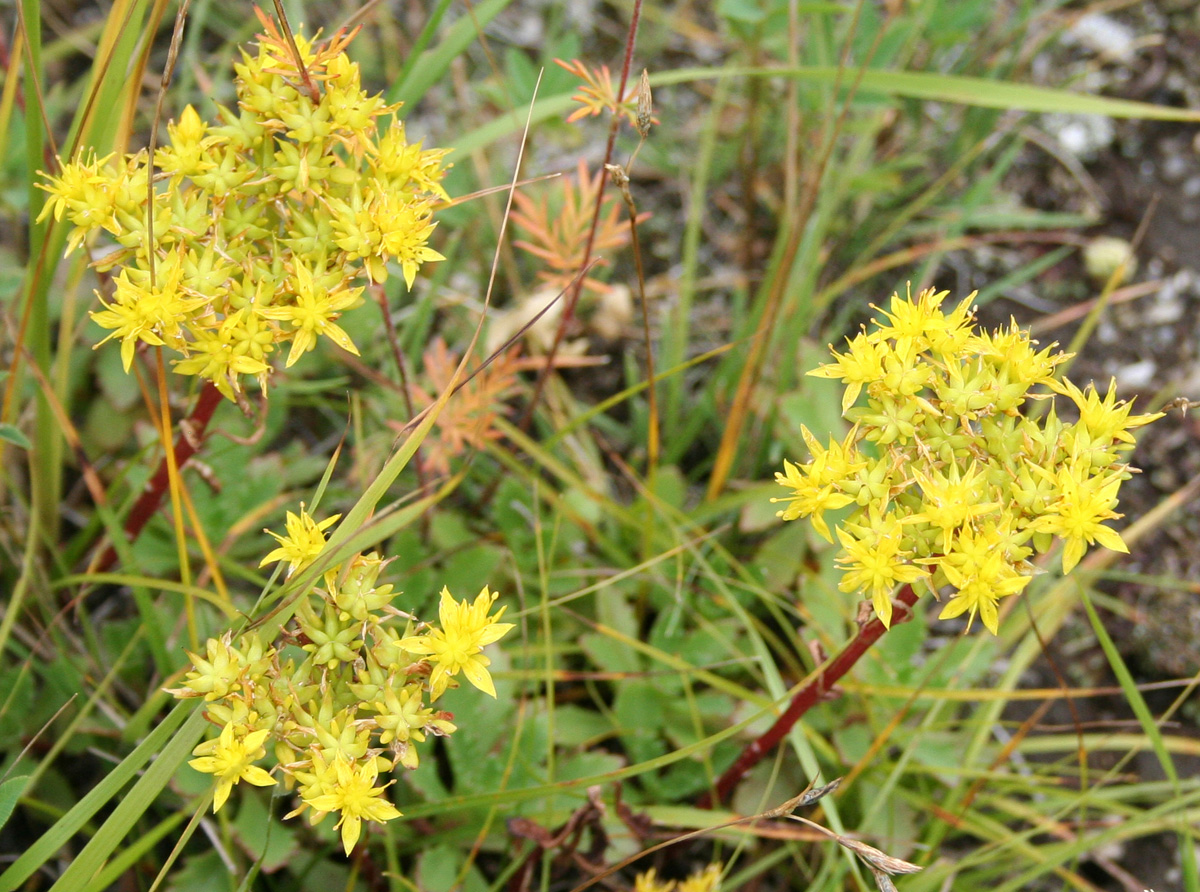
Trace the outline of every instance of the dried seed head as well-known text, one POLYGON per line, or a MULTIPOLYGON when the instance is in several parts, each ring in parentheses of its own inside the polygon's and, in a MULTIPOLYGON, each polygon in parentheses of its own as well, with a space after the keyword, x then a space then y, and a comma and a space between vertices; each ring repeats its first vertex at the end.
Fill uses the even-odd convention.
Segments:
POLYGON ((893 857, 863 842, 840 835, 836 835, 836 839, 839 844, 853 852, 874 871, 890 875, 910 874, 918 872, 923 868, 898 858, 893 857))
POLYGON ((653 109, 652 97, 647 69, 643 69, 637 90, 637 111, 636 126, 640 136, 644 139, 648 137, 651 128, 653 109))

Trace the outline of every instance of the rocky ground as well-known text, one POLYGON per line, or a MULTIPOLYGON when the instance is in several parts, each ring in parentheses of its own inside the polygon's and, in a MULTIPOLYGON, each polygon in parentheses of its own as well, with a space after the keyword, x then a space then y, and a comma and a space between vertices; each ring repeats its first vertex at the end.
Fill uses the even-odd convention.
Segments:
MULTIPOLYGON (((1115 376, 1122 395, 1143 407, 1179 397, 1200 398, 1200 126, 1046 116, 1041 122, 1045 148, 1029 150, 1009 185, 1026 204, 1040 209, 1089 213, 1099 220, 1089 237, 1115 237, 1132 243, 1138 266, 1123 292, 1133 298, 1107 309, 1071 373, 1076 380, 1094 379, 1099 387, 1115 376)), ((1194 109, 1200 108, 1200 5, 1160 0, 1077 21, 1065 39, 1036 59, 1034 68, 1065 70, 1082 88, 1107 95, 1194 109)), ((1133 611, 1126 619, 1107 614, 1105 620, 1139 683, 1192 678, 1200 671, 1200 502, 1193 498, 1133 548, 1107 589, 1133 611)), ((1200 476, 1200 412, 1173 411, 1143 432, 1133 462, 1145 472, 1125 485, 1120 506, 1131 522, 1200 476)), ((1162 834, 1096 855, 1110 863, 1088 875, 1103 888, 1129 890, 1182 888, 1174 834, 1162 834)), ((1081 254, 1041 279, 1014 311, 1028 318, 1045 318, 1099 293, 1079 291, 1087 278, 1081 254)), ((1069 682, 1082 685, 1109 685, 1115 681, 1091 630, 1079 624, 1062 632, 1051 650, 1069 682)), ((1064 708, 1045 720, 1070 725, 1078 719, 1115 729, 1132 714, 1122 697, 1079 702, 1075 716, 1064 708)), ((1197 698, 1193 695, 1175 715, 1168 732, 1199 737, 1197 698)), ((1125 769, 1142 781, 1163 776, 1154 757, 1144 753, 1125 769)), ((1160 715, 1180 694, 1178 688, 1146 693, 1151 708, 1160 715)), ((1043 340, 1070 341, 1075 324, 1044 333, 1043 340)), ((1176 760, 1181 777, 1200 770, 1200 759, 1176 760)), ((1056 684, 1048 665, 1040 667, 1037 683, 1056 684)))

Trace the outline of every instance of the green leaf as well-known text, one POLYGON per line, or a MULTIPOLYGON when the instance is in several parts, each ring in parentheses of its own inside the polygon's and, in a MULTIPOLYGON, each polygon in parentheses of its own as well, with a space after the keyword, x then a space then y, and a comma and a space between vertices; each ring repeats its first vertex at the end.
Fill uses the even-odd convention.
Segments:
MULTIPOLYGON (((989 108, 1047 113, 1094 114, 1117 118, 1182 121, 1200 121, 1200 111, 1111 98, 1025 84, 974 77, 945 75, 938 73, 868 69, 862 73, 858 94, 879 94, 989 108)), ((787 68, 696 68, 668 71, 650 79, 654 87, 709 79, 736 77, 761 77, 786 78, 823 86, 847 81, 847 73, 833 66, 787 68)))
POLYGON ((415 878, 418 888, 427 892, 483 892, 489 887, 478 870, 473 864, 466 872, 465 878, 460 876, 466 861, 462 851, 447 845, 437 845, 424 850, 418 858, 415 878))
MULTIPOLYGON (((1037 86, 978 78, 930 73, 870 69, 862 73, 858 94, 878 94, 1008 110, 1103 115, 1116 118, 1200 122, 1200 111, 1111 98, 1037 86)), ((789 68, 692 68, 661 72, 649 78, 653 88, 697 81, 755 77, 786 78, 823 86, 846 81, 846 73, 833 66, 789 68)), ((458 152, 469 152, 488 145, 524 128, 525 116, 504 115, 452 141, 451 146, 458 152)), ((565 114, 573 105, 570 93, 539 98, 530 115, 531 126, 557 115, 565 114)))
POLYGON ((154 729, 145 740, 0 875, 0 891, 9 892, 17 888, 62 847, 105 805, 119 800, 117 807, 63 874, 54 888, 59 890, 78 889, 95 873, 112 854, 156 795, 165 787, 175 769, 190 753, 205 723, 202 711, 191 701, 179 703, 154 729), (144 772, 131 790, 122 794, 123 787, 153 759, 153 763, 144 772))
POLYGON ((0 425, 0 439, 4 440, 26 450, 31 449, 31 444, 29 440, 15 425, 4 423, 0 425))
POLYGON ((756 0, 720 0, 715 7, 718 15, 732 22, 750 26, 761 24, 767 18, 768 10, 764 5, 756 0))
POLYGON ((189 857, 182 868, 172 876, 167 886, 167 892, 229 892, 230 886, 228 870, 219 853, 215 852, 209 852, 189 857))
POLYGON ((242 794, 237 816, 232 825, 233 834, 250 857, 259 861, 261 869, 264 873, 270 874, 286 866, 299 851, 296 825, 283 823, 272 816, 264 803, 271 791, 248 790, 242 794))
POLYGON ((0 829, 4 826, 14 810, 17 803, 24 790, 29 776, 16 776, 0 784, 0 829))

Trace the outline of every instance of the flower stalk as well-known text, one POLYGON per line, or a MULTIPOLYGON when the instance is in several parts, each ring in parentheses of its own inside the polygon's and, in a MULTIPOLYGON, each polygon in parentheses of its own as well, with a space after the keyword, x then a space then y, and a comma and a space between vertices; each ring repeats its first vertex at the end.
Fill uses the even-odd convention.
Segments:
MULTIPOLYGON (((825 698, 868 650, 887 632, 889 627, 877 615, 860 626, 858 632, 833 658, 813 672, 793 696, 787 708, 763 735, 749 744, 698 803, 700 808, 712 808, 727 800, 740 783, 758 763, 778 745, 804 715, 825 698)), ((908 620, 919 596, 911 585, 904 585, 895 598, 892 625, 908 620)))
POLYGON ((819 537, 842 546, 835 560, 843 572, 840 590, 869 597, 874 614, 832 660, 812 674, 768 732, 748 746, 703 800, 707 806, 721 801, 895 622, 909 619, 922 591, 948 597, 939 618, 968 616, 967 630, 977 615, 987 630, 998 635, 1000 599, 1019 594, 1042 569, 1030 559, 1062 542, 1061 570, 1069 574, 1092 544, 1127 553, 1125 541, 1105 522, 1123 516, 1115 510, 1120 483, 1135 471, 1123 459, 1136 443, 1131 430, 1156 420, 1162 414, 1131 415, 1131 403, 1116 400, 1114 381, 1103 398, 1093 384, 1083 391, 1055 370, 1070 357, 1051 346, 1042 350, 1016 323, 993 332, 977 331, 970 296, 948 311, 941 309, 947 293, 928 289, 916 297, 895 295, 873 327, 849 338, 843 354, 831 349, 834 360, 807 374, 843 382, 842 413, 853 425, 840 443, 831 437, 826 447, 802 427, 811 458, 801 466, 788 461, 775 478, 790 494, 772 501, 788 503, 778 514, 785 521, 808 517, 819 537), (1071 403, 1078 422, 1061 421, 1052 402, 1057 395, 1071 403), (826 512, 852 509, 831 528, 826 512), (1051 403, 1047 412, 1030 411, 1039 401, 1051 403))

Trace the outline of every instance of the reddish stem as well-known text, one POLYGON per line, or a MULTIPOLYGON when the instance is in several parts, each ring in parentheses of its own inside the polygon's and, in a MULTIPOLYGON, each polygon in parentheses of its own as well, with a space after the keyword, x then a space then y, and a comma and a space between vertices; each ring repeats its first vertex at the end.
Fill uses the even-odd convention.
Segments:
MULTIPOLYGON (((710 808, 729 798, 735 788, 746 776, 791 730, 799 719, 821 700, 887 630, 878 617, 873 617, 830 661, 811 675, 808 682, 794 695, 787 709, 761 737, 748 745, 734 762, 720 777, 712 790, 701 798, 697 804, 702 808, 710 808)), ((892 625, 909 620, 918 596, 910 585, 905 585, 897 596, 895 602, 897 609, 893 616, 892 625)))
MULTIPOLYGON (((584 276, 580 275, 569 291, 553 341, 534 385, 533 393, 518 422, 518 427, 525 431, 531 422, 534 411, 543 393, 549 375, 555 366, 555 359, 568 326, 574 317, 574 311, 583 287, 584 276)), ((603 197, 608 179, 608 164, 612 162, 618 133, 622 119, 618 109, 613 110, 604 156, 598 172, 598 181, 592 221, 588 233, 580 269, 581 273, 588 268, 592 260, 594 245, 603 205, 603 197)), ((624 57, 616 96, 618 101, 626 94, 643 0, 634 0, 629 28, 627 33, 624 57)))
MULTIPOLYGON (((181 433, 175 445, 175 463, 177 468, 182 469, 185 463, 199 448, 206 428, 223 397, 214 385, 206 382, 202 388, 197 403, 188 419, 180 423, 188 427, 187 436, 181 433)), ((147 483, 144 491, 133 506, 126 520, 124 529, 127 539, 133 542, 159 507, 169 484, 168 464, 165 455, 154 475, 147 483)), ((103 572, 111 568, 117 557, 114 547, 110 544, 93 567, 94 572, 103 572)))

